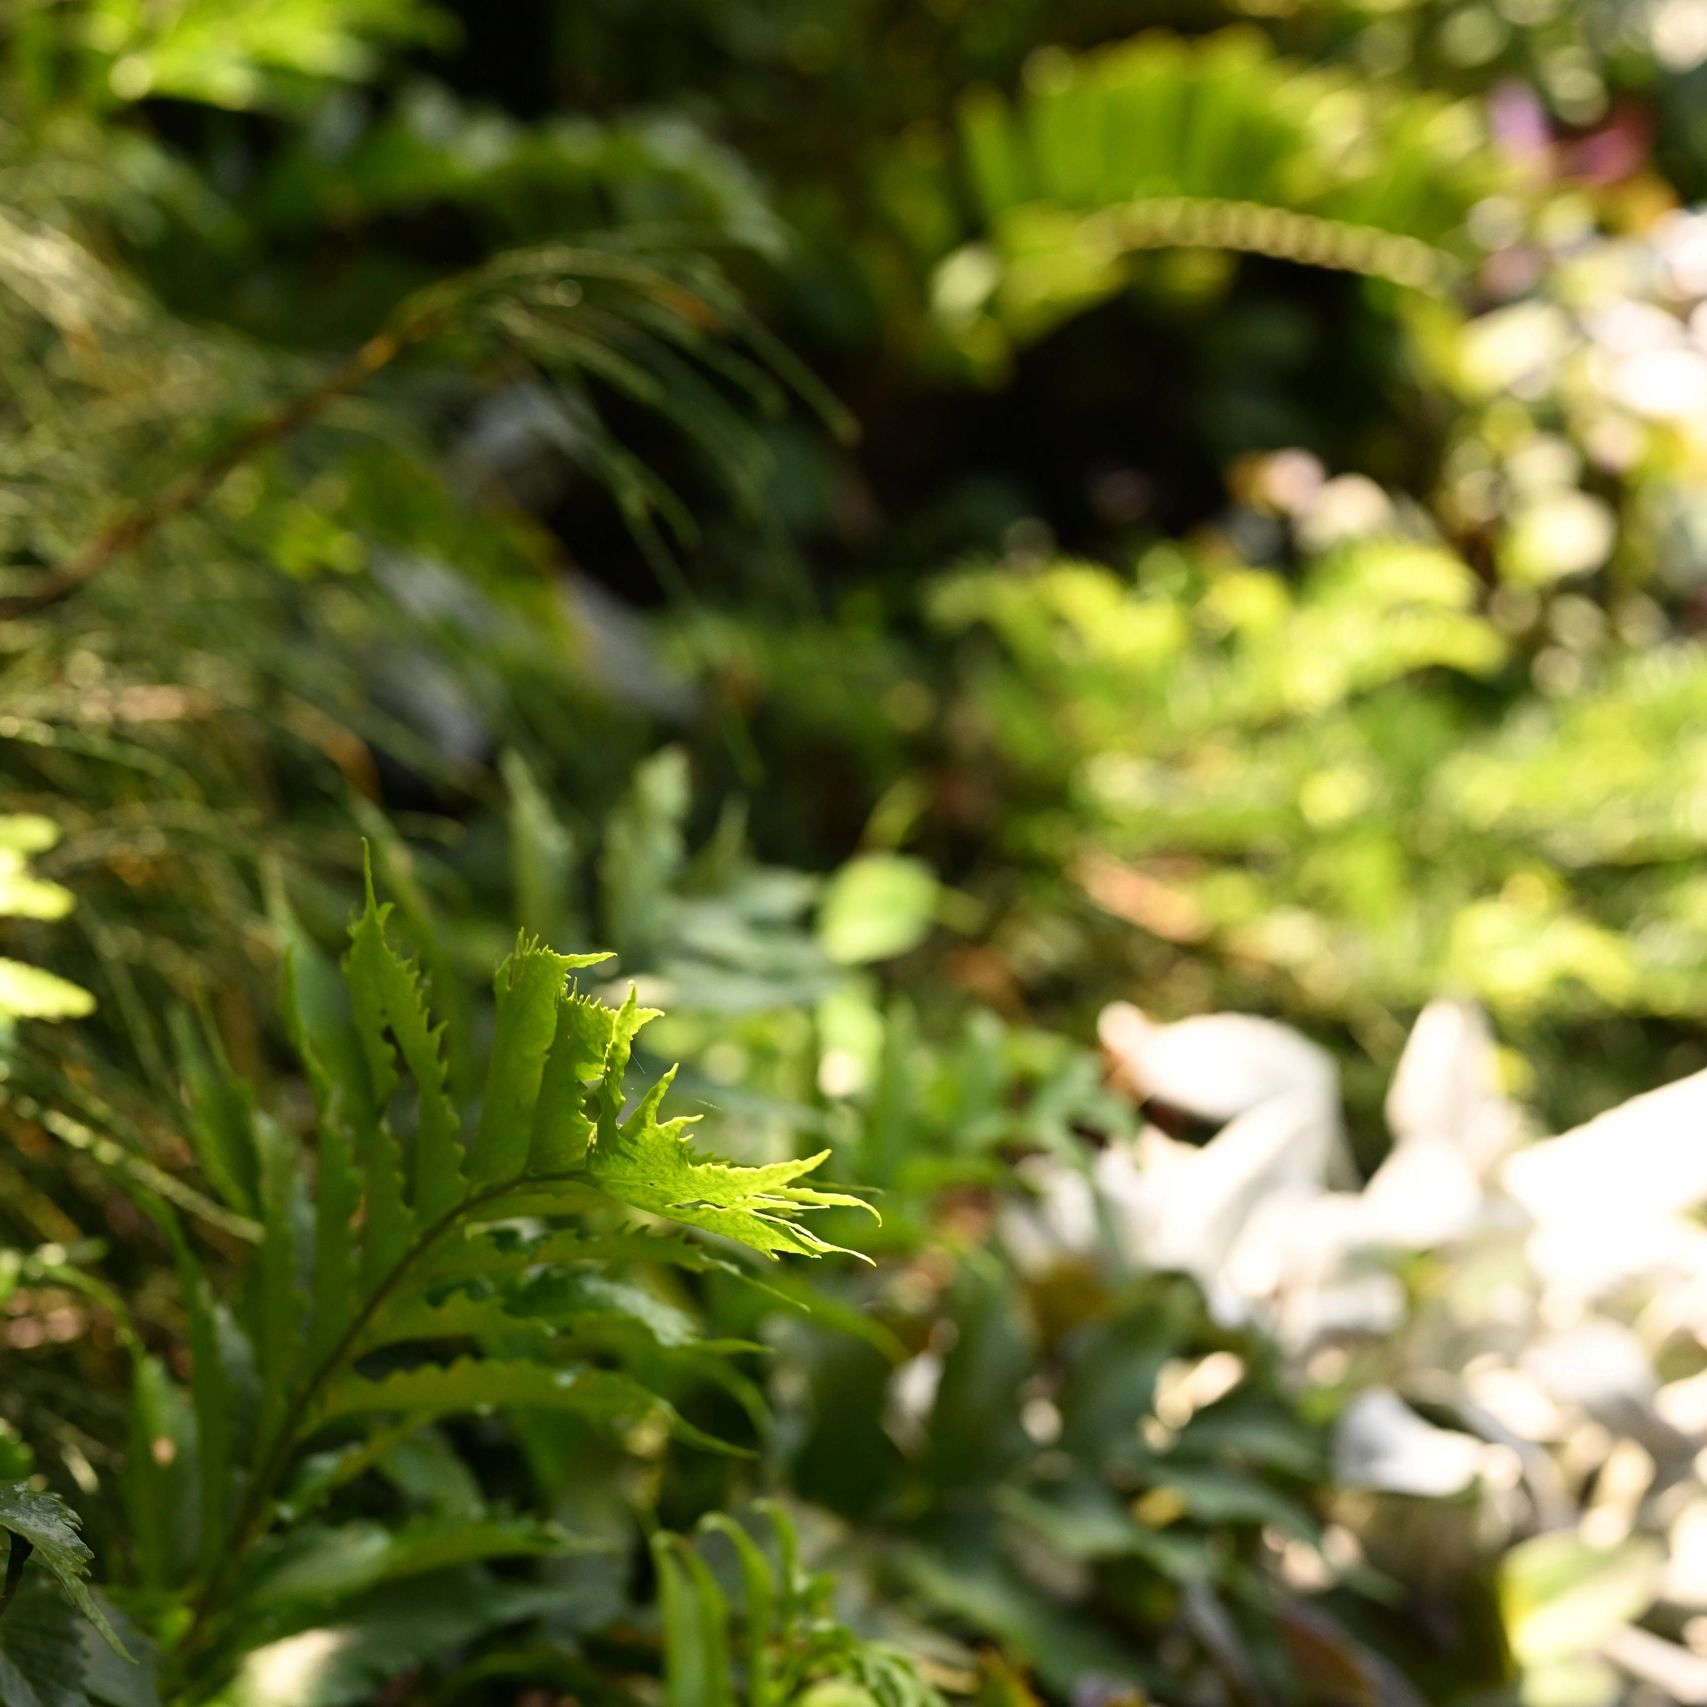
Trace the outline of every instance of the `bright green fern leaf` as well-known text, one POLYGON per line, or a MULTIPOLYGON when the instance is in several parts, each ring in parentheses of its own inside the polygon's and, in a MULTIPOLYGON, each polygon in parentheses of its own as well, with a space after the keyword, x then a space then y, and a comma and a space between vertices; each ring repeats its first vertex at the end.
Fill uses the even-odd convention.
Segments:
POLYGON ((720 1234, 773 1256, 783 1250, 812 1256, 843 1249, 821 1239, 798 1219, 803 1211, 840 1207, 873 1210, 859 1197, 794 1184, 827 1160, 828 1151, 800 1160, 744 1168, 696 1158, 685 1130, 696 1117, 686 1116, 660 1121, 659 1112, 674 1075, 673 1070, 659 1080, 614 1132, 601 1134, 588 1159, 589 1173, 599 1188, 622 1203, 720 1234))
MULTIPOLYGON (((165 1438, 194 1465, 197 1579, 183 1652, 199 1671, 230 1675, 243 1664, 245 1628, 277 1636, 279 1623, 236 1616, 246 1597, 312 1576, 312 1558, 365 1594, 384 1585, 371 1534, 323 1529, 317 1542, 291 1539, 312 1511, 438 1417, 556 1412, 619 1431, 644 1420, 706 1450, 731 1449, 685 1419, 673 1401, 685 1390, 719 1385, 750 1412, 758 1402, 747 1377, 726 1359, 753 1346, 701 1336, 690 1313, 657 1290, 657 1269, 724 1270, 734 1265, 678 1231, 650 1231, 631 1223, 634 1212, 717 1234, 767 1256, 836 1250, 802 1223, 807 1211, 863 1206, 857 1198, 800 1184, 823 1157, 750 1168, 695 1157, 685 1137, 686 1119, 664 1117, 667 1074, 630 1107, 625 1081, 635 1033, 654 1015, 633 994, 617 1008, 574 986, 573 975, 606 956, 563 954, 525 937, 499 969, 486 1077, 477 1113, 465 1118, 445 1063, 467 1047, 436 1021, 420 969, 394 945, 370 876, 340 979, 287 917, 289 1022, 313 1095, 319 1138, 310 1180, 284 1128, 198 1046, 188 1051, 202 1163, 223 1195, 260 1223, 259 1240, 243 1245, 233 1307, 182 1229, 159 1210, 179 1261, 192 1371, 186 1400, 158 1363, 147 1365, 152 1424, 128 1473, 127 1501, 164 1535, 167 1465, 155 1461, 154 1443, 165 1438)), ((476 1502, 433 1530, 432 1558, 448 1569, 510 1552, 554 1551, 556 1541, 493 1520, 476 1502)), ((666 1434, 654 1426, 629 1437, 656 1451, 666 1434)))

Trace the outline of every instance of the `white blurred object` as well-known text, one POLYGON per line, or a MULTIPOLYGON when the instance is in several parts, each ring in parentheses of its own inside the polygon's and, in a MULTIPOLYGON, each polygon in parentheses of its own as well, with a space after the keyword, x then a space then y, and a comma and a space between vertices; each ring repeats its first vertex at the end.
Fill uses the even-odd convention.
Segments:
POLYGON ((1561 1136, 1528 1147, 1509 1158, 1502 1173, 1505 1187, 1538 1222, 1591 1211, 1597 1219, 1618 1215, 1672 1213, 1707 1201, 1707 1070, 1630 1100, 1561 1136))
POLYGON ((1369 1242, 1410 1249, 1426 1249, 1463 1239, 1475 1229, 1482 1217, 1485 1191, 1473 1165, 1458 1146, 1440 1137, 1419 1137, 1398 1145, 1372 1176, 1362 1196, 1362 1226, 1369 1242))
POLYGON ((1405 1322, 1407 1301, 1403 1286, 1393 1274, 1382 1272, 1370 1272, 1288 1292, 1274 1302, 1274 1330, 1283 1349, 1297 1359, 1321 1343, 1350 1339, 1362 1341, 1377 1340, 1398 1332, 1405 1322))
POLYGON ((1636 1334, 1621 1323, 1597 1317, 1539 1340, 1524 1352, 1520 1364, 1555 1400, 1578 1407, 1617 1437, 1635 1441, 1664 1458, 1689 1457, 1689 1442, 1659 1416, 1655 1403, 1659 1385, 1647 1351, 1636 1334))
POLYGON ((1065 1166, 1055 1157, 1038 1156, 1022 1160, 1017 1170, 1020 1180, 1032 1193, 1029 1201, 1005 1199, 998 1209, 997 1229, 1005 1249, 1024 1274, 1035 1275, 1045 1272, 1063 1255, 1084 1256, 1094 1248, 1097 1228, 1097 1204, 1091 1182, 1081 1170, 1065 1166))
POLYGON ((1668 1537, 1669 1544, 1664 1593, 1667 1599, 1690 1609, 1707 1608, 1707 1498, 1698 1498, 1685 1505, 1671 1524, 1668 1537))
POLYGON ((1385 1105, 1387 1123, 1398 1145, 1430 1139, 1447 1143, 1479 1169, 1507 1150, 1518 1134, 1519 1122, 1516 1107, 1499 1091, 1492 1034, 1482 1010, 1468 1002, 1439 999, 1429 1004, 1417 1019, 1394 1074, 1385 1105))
POLYGON ((1610 391, 1614 399, 1639 416, 1658 421, 1682 421, 1707 411, 1707 358, 1692 349, 1653 349, 1627 356, 1618 364, 1610 391))
POLYGON ((1707 1442, 1707 1370, 1695 1375, 1669 1383, 1660 1389, 1655 1398, 1656 1410, 1673 1427, 1699 1441, 1707 1442))
POLYGON ((1593 341, 1619 355, 1627 356, 1674 349, 1682 345, 1683 330, 1676 316, 1655 304, 1628 298, 1621 298, 1587 315, 1584 329, 1593 341))
POLYGON ((925 1351, 909 1359, 894 1370, 889 1380, 883 1419, 884 1430, 905 1451, 916 1451, 923 1444, 943 1372, 943 1358, 933 1351, 925 1351))
POLYGON ((1372 1388, 1355 1398, 1340 1418, 1334 1445, 1335 1477, 1344 1486, 1437 1499, 1464 1492, 1476 1482, 1484 1445, 1469 1435, 1438 1428, 1424 1420, 1390 1389, 1372 1388))
POLYGON ((1197 1275, 1208 1288, 1220 1278, 1236 1240, 1255 1213, 1278 1192, 1307 1198, 1319 1194, 1338 1138, 1337 1123, 1324 1120, 1320 1101, 1315 1092, 1296 1090, 1276 1096, 1236 1117, 1213 1139, 1181 1161, 1166 1180, 1155 1207, 1148 1261, 1155 1266, 1176 1268, 1197 1275))
POLYGON ((1325 553, 1337 545, 1391 530, 1395 519, 1395 507, 1391 497, 1378 483, 1361 474, 1343 474, 1325 481, 1297 517, 1295 525, 1301 545, 1309 553, 1325 553))
MULTIPOLYGON (((1478 1008, 1441 1000, 1426 1007, 1407 1041, 1385 1104, 1393 1148, 1361 1190, 1333 1189, 1341 1151, 1337 1074, 1329 1056, 1285 1025, 1233 1013, 1160 1026, 1126 1003, 1104 1011, 1098 1034, 1132 1092, 1225 1125, 1200 1147, 1150 1129, 1135 1143, 1109 1145, 1086 1175, 1052 1186, 1034 1236, 1084 1238, 1091 1223, 1135 1264, 1194 1274, 1219 1321, 1256 1319, 1305 1378, 1339 1379, 1352 1368, 1387 1371, 1346 1406, 1335 1437, 1335 1476, 1344 1487, 1439 1499, 1477 1489, 1476 1524, 1500 1547, 1527 1533, 1572 1531, 1589 1549, 1666 1541, 1666 1599, 1681 1609, 1707 1608, 1707 1368, 1707 1288, 1707 1071, 1631 1100, 1562 1135, 1525 1144, 1523 1117, 1501 1090, 1494 1040, 1478 1008), (1447 1409, 1463 1429, 1435 1427, 1399 1397, 1397 1387, 1447 1409), (1682 1375, 1661 1386, 1660 1368, 1682 1375)), ((1676 1701, 1707 1700, 1707 1659, 1622 1623, 1600 1657, 1676 1701)), ((1609 330, 1636 343, 1656 326, 1629 319, 1609 330)))
POLYGON ((1527 1243, 1532 1273, 1561 1307, 1579 1310, 1641 1280, 1663 1288, 1667 1300, 1687 1304, 1694 1289, 1688 1278, 1707 1276, 1707 1232, 1679 1216, 1620 1214, 1612 1204, 1600 1211, 1591 1197, 1562 1214, 1539 1218, 1527 1243))
POLYGON ((1635 1626, 1625 1626, 1606 1638, 1601 1645, 1601 1654, 1627 1673, 1662 1692, 1665 1700, 1686 1707, 1707 1702, 1707 1659, 1680 1645, 1635 1626))
POLYGON ((1287 1092, 1309 1094, 1332 1125, 1338 1121, 1338 1074, 1332 1056, 1286 1025, 1253 1016, 1232 1014, 1198 1016, 1173 1024, 1157 1024, 1130 1003, 1118 1002, 1104 1009, 1098 1021, 1098 1036, 1140 1097, 1154 1098, 1198 1118, 1227 1121, 1287 1092))

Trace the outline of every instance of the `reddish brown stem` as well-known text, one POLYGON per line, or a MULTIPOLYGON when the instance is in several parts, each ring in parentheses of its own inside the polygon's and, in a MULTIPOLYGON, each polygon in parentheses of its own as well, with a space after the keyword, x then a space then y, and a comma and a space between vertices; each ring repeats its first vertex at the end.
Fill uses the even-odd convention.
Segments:
POLYGON ((438 315, 416 313, 373 335, 338 369, 289 403, 252 423, 203 464, 185 473, 154 497, 98 531, 81 550, 21 592, 0 597, 0 619, 16 618, 50 607, 72 594, 108 565, 134 551, 164 525, 200 505, 232 471, 272 445, 280 443, 322 414, 329 406, 363 384, 411 346, 430 334, 438 322, 438 315))

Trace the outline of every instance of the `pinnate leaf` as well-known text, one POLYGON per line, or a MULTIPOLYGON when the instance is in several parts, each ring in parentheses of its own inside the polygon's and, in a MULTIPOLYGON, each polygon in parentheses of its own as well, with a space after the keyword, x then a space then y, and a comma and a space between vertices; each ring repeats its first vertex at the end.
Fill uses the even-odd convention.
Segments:
POLYGON ((0 1485, 0 1526, 10 1537, 7 1573, 8 1591, 14 1588, 23 1568, 32 1558, 46 1568, 72 1603, 89 1619, 118 1653, 126 1652, 89 1589, 87 1580, 92 1556, 81 1535, 75 1512, 54 1494, 33 1491, 24 1483, 0 1485))

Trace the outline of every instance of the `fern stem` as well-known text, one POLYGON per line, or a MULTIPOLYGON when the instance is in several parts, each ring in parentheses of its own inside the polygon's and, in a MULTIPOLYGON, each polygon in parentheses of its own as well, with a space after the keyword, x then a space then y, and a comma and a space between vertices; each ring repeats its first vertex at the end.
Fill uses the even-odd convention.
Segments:
POLYGON ((0 1109, 12 1112, 63 1144, 91 1156, 101 1167, 246 1244, 258 1243, 262 1232, 257 1222, 232 1211, 116 1141, 58 1109, 44 1105, 30 1095, 9 1092, 0 1097, 0 1109))
POLYGON ((236 1562, 263 1537, 271 1523, 270 1502, 300 1443, 298 1434, 329 1381, 350 1355, 365 1330, 413 1265, 473 1209, 526 1187, 570 1182, 579 1176, 571 1173, 519 1175, 495 1184, 463 1200, 432 1223, 384 1275, 309 1378, 289 1402, 272 1445, 267 1450, 231 1526, 221 1556, 224 1567, 218 1580, 206 1580, 193 1599, 191 1620, 177 1651, 180 1656, 192 1656, 204 1642, 219 1606, 218 1590, 237 1580, 236 1562))
POLYGON ((1167 248, 1202 248, 1261 255, 1298 264, 1364 275, 1423 292, 1441 293, 1454 273, 1450 255, 1410 235, 1365 224, 1248 201, 1182 196, 1143 200, 1087 217, 1085 228, 1105 235, 1124 252, 1167 248))
POLYGON ((432 334, 443 319, 443 307, 424 308, 416 302, 370 338, 339 368, 280 408, 251 423, 211 457, 120 518, 101 529, 76 553, 23 592, 0 599, 0 620, 27 615, 61 602, 115 560, 140 547, 162 526, 201 505, 233 470, 318 418, 329 406, 370 379, 405 351, 432 334))

